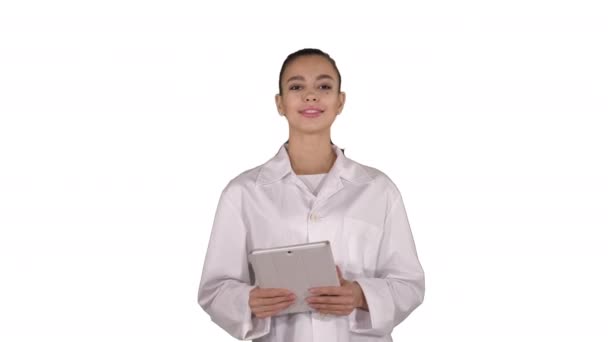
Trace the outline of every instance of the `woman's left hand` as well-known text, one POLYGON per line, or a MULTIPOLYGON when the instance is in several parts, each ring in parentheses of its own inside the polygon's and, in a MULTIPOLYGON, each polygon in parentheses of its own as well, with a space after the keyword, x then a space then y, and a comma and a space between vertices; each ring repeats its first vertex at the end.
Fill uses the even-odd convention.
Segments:
POLYGON ((350 281, 344 279, 338 266, 336 266, 337 271, 340 282, 340 287, 323 287, 313 288, 309 290, 313 296, 307 297, 306 301, 308 302, 310 307, 323 314, 331 314, 341 316, 350 314, 354 309, 359 308, 367 310, 367 305, 363 291, 358 283, 350 281))

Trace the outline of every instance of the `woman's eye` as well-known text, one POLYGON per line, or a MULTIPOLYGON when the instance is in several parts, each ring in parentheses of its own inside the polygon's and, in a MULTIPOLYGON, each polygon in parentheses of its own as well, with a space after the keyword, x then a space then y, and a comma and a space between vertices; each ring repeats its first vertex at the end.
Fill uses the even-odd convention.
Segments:
POLYGON ((293 85, 288 88, 291 90, 300 90, 302 87, 299 85, 293 85))
POLYGON ((332 89, 331 85, 321 85, 320 88, 324 90, 328 90, 332 89))

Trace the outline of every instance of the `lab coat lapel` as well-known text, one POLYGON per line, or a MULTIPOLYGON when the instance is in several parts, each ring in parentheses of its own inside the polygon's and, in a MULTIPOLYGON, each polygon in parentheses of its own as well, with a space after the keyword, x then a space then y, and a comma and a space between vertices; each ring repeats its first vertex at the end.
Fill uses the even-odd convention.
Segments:
MULTIPOLYGON (((344 188, 344 181, 357 184, 367 183, 373 180, 362 166, 346 157, 338 146, 334 144, 332 147, 336 155, 336 159, 325 180, 317 196, 317 200, 324 200, 329 198, 344 188)), ((286 144, 284 144, 273 158, 263 165, 257 179, 258 184, 264 185, 276 182, 288 176, 289 181, 302 188, 304 192, 309 192, 307 188, 297 177, 293 171, 286 148, 286 144)))
POLYGON ((328 173, 320 190, 317 196, 317 200, 324 200, 329 198, 338 192, 343 189, 344 185, 342 181, 341 174, 343 169, 344 159, 345 158, 340 148, 335 145, 331 145, 333 149, 336 154, 336 159, 332 167, 328 173))

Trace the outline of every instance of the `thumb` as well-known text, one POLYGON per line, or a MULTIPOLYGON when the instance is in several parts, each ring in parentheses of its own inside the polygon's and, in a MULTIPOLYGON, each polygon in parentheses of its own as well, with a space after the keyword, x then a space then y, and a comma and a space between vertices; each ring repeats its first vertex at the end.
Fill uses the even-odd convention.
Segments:
POLYGON ((339 266, 336 265, 336 268, 339 281, 340 285, 343 285, 345 281, 345 279, 344 279, 341 271, 339 267, 339 266))

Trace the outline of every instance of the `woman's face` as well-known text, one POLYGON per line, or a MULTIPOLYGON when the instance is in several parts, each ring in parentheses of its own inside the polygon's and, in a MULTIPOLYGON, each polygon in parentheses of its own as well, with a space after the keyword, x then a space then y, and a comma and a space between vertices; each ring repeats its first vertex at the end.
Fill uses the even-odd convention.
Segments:
POLYGON ((287 117, 291 133, 302 134, 310 134, 329 133, 330 128, 337 115, 341 112, 345 101, 345 94, 338 91, 338 75, 330 62, 323 56, 300 56, 294 60, 285 68, 281 84, 283 95, 277 94, 275 98, 278 111, 287 117))

